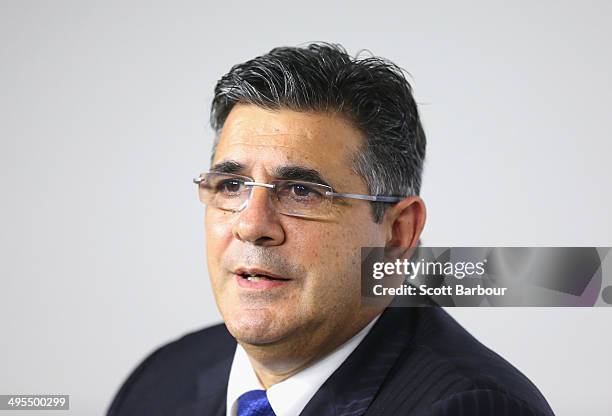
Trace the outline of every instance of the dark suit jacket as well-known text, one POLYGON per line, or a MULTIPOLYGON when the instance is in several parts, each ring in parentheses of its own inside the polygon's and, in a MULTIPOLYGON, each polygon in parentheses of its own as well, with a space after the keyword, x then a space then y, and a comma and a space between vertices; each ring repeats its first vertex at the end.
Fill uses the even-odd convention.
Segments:
MULTIPOLYGON (((466 416, 534 416, 553 415, 552 410, 538 390, 524 375, 498 355, 478 342, 443 310, 437 307, 416 308, 387 308, 369 333, 355 350, 321 387, 302 412, 304 416, 394 415, 433 416, 461 415, 466 416)), ((224 325, 217 325, 185 336, 156 350, 137 367, 121 387, 108 411, 108 416, 141 416, 174 415, 186 416, 225 415, 227 382, 236 344, 224 325)))

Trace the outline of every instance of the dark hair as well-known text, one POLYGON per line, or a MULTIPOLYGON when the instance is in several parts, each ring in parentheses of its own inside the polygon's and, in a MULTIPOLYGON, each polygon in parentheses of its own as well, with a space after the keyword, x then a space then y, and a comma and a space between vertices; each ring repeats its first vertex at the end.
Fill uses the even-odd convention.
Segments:
MULTIPOLYGON (((351 120, 357 128, 363 132, 365 139, 360 152, 354 156, 352 169, 363 178, 371 194, 393 196, 419 195, 426 144, 426 140, 410 85, 401 68, 384 58, 376 57, 352 58, 341 45, 322 43, 313 43, 303 47, 281 47, 273 49, 268 53, 232 67, 217 83, 211 110, 211 124, 217 135, 213 149, 213 158, 218 140, 218 134, 233 106, 238 103, 252 104, 267 109, 290 109, 296 111, 314 111, 339 113, 351 120)), ((375 222, 380 222, 388 204, 373 203, 373 214, 375 222)))

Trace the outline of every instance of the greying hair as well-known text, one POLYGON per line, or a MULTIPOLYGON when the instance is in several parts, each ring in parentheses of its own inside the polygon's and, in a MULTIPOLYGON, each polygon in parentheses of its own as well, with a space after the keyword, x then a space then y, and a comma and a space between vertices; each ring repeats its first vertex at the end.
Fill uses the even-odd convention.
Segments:
MULTIPOLYGON (((213 159, 221 129, 232 108, 238 103, 251 104, 270 110, 287 109, 302 112, 312 111, 341 114, 349 119, 364 135, 365 141, 353 159, 352 169, 363 178, 371 194, 391 196, 410 196, 419 194, 426 146, 426 140, 410 85, 401 68, 388 60, 378 57, 352 58, 341 45, 324 43, 312 43, 302 47, 281 47, 273 49, 268 53, 232 67, 216 84, 210 119, 211 125, 217 134, 213 148, 213 159)), ((374 221, 381 222, 388 204, 372 202, 374 221)))

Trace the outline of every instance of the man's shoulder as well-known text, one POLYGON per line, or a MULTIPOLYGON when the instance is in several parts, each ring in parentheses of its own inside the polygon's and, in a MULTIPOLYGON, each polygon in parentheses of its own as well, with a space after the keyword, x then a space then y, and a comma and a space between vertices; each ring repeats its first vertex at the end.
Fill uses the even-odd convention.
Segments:
POLYGON ((480 342, 456 321, 445 311, 439 308, 425 308, 422 315, 422 330, 417 332, 413 342, 416 351, 434 363, 448 367, 450 373, 472 383, 475 388, 507 390, 513 386, 515 391, 521 392, 525 390, 532 392, 537 390, 531 381, 521 372, 501 356, 480 342))
POLYGON ((235 340, 228 331, 224 324, 219 324, 188 333, 166 344, 159 347, 148 356, 142 363, 148 366, 168 367, 174 369, 180 369, 185 365, 191 369, 201 369, 206 368, 222 359, 233 357, 236 344, 235 340))
MULTIPOLYGON (((442 414, 453 414, 454 407, 464 412, 466 404, 473 404, 484 411, 488 409, 519 409, 527 415, 551 415, 552 411, 535 385, 522 373, 502 357, 482 344, 441 308, 425 307, 416 312, 418 319, 411 339, 389 376, 387 385, 392 387, 382 394, 397 394, 401 388, 405 393, 418 391, 425 398, 421 403, 429 403, 430 409, 435 409, 442 414)), ((473 409, 466 414, 478 414, 473 409)))
POLYGON ((173 353, 201 354, 204 350, 203 358, 213 354, 217 354, 221 355, 228 354, 233 355, 236 342, 223 323, 207 327, 188 333, 169 343, 161 347, 167 349, 173 353))
POLYGON ((157 348, 144 359, 131 373, 121 387, 109 408, 108 415, 147 414, 145 410, 141 409, 144 403, 152 408, 161 409, 167 404, 173 404, 192 401, 198 393, 198 383, 201 377, 208 372, 220 372, 211 375, 212 379, 217 378, 229 368, 235 350, 236 342, 223 323, 192 332, 157 348))

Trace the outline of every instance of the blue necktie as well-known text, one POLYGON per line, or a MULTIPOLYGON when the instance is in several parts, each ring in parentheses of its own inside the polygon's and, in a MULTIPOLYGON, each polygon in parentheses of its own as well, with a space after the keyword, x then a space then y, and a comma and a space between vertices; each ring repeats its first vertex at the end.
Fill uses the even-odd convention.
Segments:
POLYGON ((276 416, 266 396, 266 391, 262 390, 253 390, 245 393, 238 398, 237 403, 237 416, 276 416))

